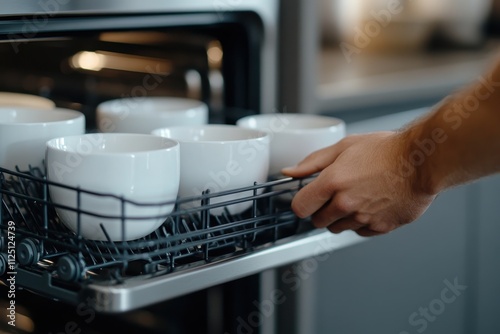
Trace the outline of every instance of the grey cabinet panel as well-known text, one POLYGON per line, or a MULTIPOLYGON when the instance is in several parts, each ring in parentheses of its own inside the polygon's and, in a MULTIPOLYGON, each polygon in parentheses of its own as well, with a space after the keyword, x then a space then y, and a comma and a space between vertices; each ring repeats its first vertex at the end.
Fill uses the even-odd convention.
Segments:
POLYGON ((479 196, 476 203, 478 210, 477 217, 471 223, 478 229, 477 258, 477 263, 471 263, 471 271, 477 271, 477 300, 475 304, 476 314, 476 329, 475 333, 483 334, 496 333, 500 333, 500 323, 499 319, 500 315, 500 176, 490 177, 478 183, 477 187, 479 196))
POLYGON ((317 296, 315 333, 321 334, 408 333, 464 333, 466 306, 472 292, 466 270, 466 218, 467 198, 465 189, 457 189, 442 195, 418 221, 386 236, 374 238, 367 242, 335 253, 319 267, 315 284, 315 292, 317 296))

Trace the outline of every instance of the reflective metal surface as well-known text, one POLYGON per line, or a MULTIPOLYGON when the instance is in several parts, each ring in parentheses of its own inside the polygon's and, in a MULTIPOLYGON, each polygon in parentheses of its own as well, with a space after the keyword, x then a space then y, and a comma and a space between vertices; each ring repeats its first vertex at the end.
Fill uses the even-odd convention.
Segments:
POLYGON ((142 278, 136 281, 130 280, 121 285, 109 287, 98 285, 89 285, 85 292, 95 303, 94 307, 97 311, 110 312, 122 312, 148 305, 159 301, 171 299, 182 295, 253 274, 272 268, 309 258, 313 261, 322 261, 328 253, 359 243, 365 240, 353 233, 344 233, 340 235, 335 235, 323 230, 315 230, 307 234, 291 237, 280 244, 228 261, 222 261, 177 274, 173 274, 163 277, 146 279, 142 278))

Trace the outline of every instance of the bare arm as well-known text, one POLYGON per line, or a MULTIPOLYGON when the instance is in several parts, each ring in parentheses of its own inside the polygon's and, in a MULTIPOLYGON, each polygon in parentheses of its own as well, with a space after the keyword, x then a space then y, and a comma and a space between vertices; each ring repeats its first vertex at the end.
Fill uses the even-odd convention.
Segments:
POLYGON ((363 135, 349 136, 337 144, 313 153, 296 166, 282 170, 285 175, 299 177, 321 172, 316 179, 297 193, 292 202, 292 208, 299 217, 312 216, 313 223, 318 227, 328 227, 334 234, 346 230, 355 230, 359 235, 368 236, 382 234, 415 220, 423 213, 441 191, 500 171, 500 63, 485 76, 472 85, 441 102, 433 111, 396 132, 381 132, 363 135))
POLYGON ((420 183, 424 191, 435 194, 447 188, 480 178, 500 171, 500 64, 495 66, 490 74, 483 77, 470 87, 448 98, 438 105, 435 111, 415 124, 404 129, 403 133, 408 149, 406 153, 414 164, 421 175, 416 181, 420 183), (426 154, 426 161, 419 167, 415 160, 418 150, 426 154), (430 147, 435 145, 435 152, 427 153, 424 148, 424 141, 430 147))

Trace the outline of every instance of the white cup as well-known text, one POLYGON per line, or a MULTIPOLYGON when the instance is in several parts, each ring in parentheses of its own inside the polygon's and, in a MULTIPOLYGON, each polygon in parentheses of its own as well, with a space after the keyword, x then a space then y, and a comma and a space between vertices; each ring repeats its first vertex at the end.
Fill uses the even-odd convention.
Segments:
POLYGON ((50 184, 49 189, 52 202, 58 205, 66 206, 74 209, 78 208, 91 214, 78 214, 74 211, 56 207, 56 211, 64 224, 74 232, 78 232, 78 218, 80 222, 80 234, 85 238, 95 240, 108 240, 100 227, 101 223, 112 241, 131 240, 143 237, 154 231, 164 222, 166 217, 174 209, 174 203, 159 205, 176 199, 178 191, 180 174, 179 163, 179 142, 157 136, 138 134, 107 134, 96 133, 77 136, 72 136, 53 139, 48 142, 46 154, 47 174, 49 181, 94 192, 121 196, 128 201, 124 207, 124 218, 122 222, 122 203, 118 197, 103 196, 82 192, 79 199, 81 205, 77 206, 78 198, 77 191, 50 184), (107 216, 99 217, 92 214, 107 216), (125 230, 121 227, 123 221, 125 230), (157 205, 144 205, 149 203, 157 205))
POLYGON ((85 132, 85 118, 83 114, 77 111, 66 109, 32 109, 16 107, 0 107, 0 166, 12 170, 18 168, 22 171, 26 171, 31 167, 43 168, 43 160, 45 156, 45 145, 47 141, 53 138, 62 136, 82 134, 85 132))
POLYGON ((5 92, 0 92, 0 107, 19 107, 41 109, 53 109, 56 107, 54 102, 50 99, 35 95, 19 93, 5 92))
POLYGON ((204 103, 200 101, 192 99, 171 97, 144 97, 140 98, 125 98, 107 101, 98 105, 96 113, 98 131, 105 132, 139 133, 150 134, 152 130, 163 127, 187 125, 200 125, 208 123, 208 106, 204 103))
MULTIPOLYGON (((266 132, 248 129, 242 129, 233 125, 205 125, 203 126, 162 128, 154 130, 153 134, 177 140, 181 147, 181 177, 179 193, 180 198, 186 198, 201 195, 206 189, 213 193, 253 186, 255 182, 260 183, 267 181, 269 162, 269 137, 266 132)), ((253 191, 242 191, 234 194, 210 198, 210 204, 215 204, 233 200, 240 200, 243 202, 226 206, 231 215, 241 213, 252 205, 253 191)), ((221 215, 224 209, 222 206, 211 209, 210 213, 214 215, 221 215)), ((188 201, 182 205, 186 208, 200 206, 200 201, 193 202, 188 201)))
POLYGON ((305 114, 290 114, 261 114, 244 117, 238 120, 236 124, 240 127, 264 131, 269 133, 271 138, 271 157, 269 174, 273 176, 280 174, 282 168, 294 166, 312 152, 333 144, 345 137, 345 123, 340 119, 326 116, 305 114))

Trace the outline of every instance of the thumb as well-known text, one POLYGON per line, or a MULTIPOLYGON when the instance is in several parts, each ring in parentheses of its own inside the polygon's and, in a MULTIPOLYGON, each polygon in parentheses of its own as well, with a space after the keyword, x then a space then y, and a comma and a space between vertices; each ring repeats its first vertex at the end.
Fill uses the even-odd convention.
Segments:
POLYGON ((310 154, 296 165, 297 166, 283 168, 281 171, 284 175, 291 177, 298 178, 304 177, 321 171, 327 167, 334 162, 343 150, 341 149, 340 144, 341 142, 327 147, 314 152, 310 154))

